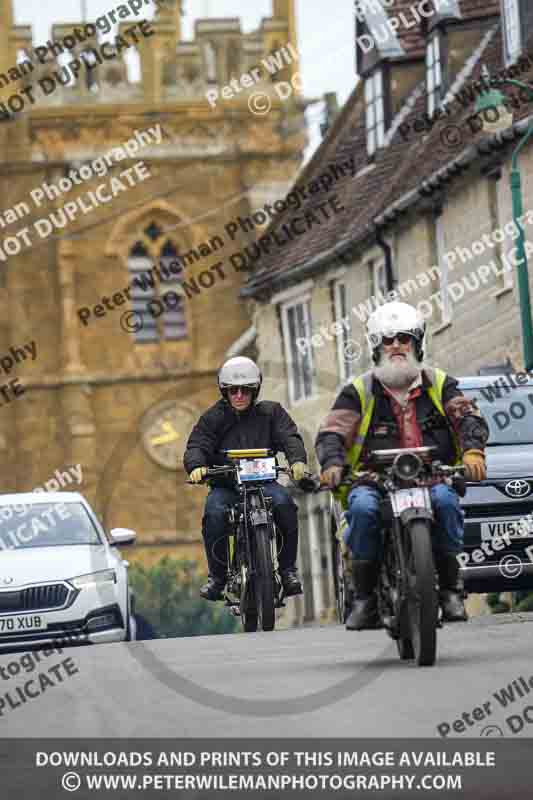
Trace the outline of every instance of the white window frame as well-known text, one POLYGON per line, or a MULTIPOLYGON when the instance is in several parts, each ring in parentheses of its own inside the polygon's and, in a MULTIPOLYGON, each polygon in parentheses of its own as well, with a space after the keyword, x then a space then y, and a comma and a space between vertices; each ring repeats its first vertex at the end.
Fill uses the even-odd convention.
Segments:
POLYGON ((366 120, 367 148, 367 152, 369 156, 373 156, 378 149, 384 146, 385 140, 384 94, 383 91, 383 70, 379 68, 365 79, 365 98, 366 120))
POLYGON ((381 296, 386 299, 388 291, 387 286, 386 265, 384 259, 375 259, 370 262, 371 266, 371 295, 378 300, 381 296))
POLYGON ((353 375, 352 365, 352 361, 345 356, 345 349, 348 343, 352 338, 352 331, 350 311, 351 305, 348 286, 345 280, 336 280, 333 285, 333 291, 335 322, 342 324, 341 320, 346 318, 349 326, 348 329, 343 325, 341 334, 336 336, 337 355, 339 376, 341 382, 346 382, 348 378, 353 375))
POLYGON ((286 302, 281 305, 281 313, 282 329, 288 380, 289 402, 291 406, 304 401, 313 396, 315 392, 313 351, 311 341, 311 294, 305 294, 286 302), (289 310, 302 306, 303 312, 304 335, 296 338, 307 338, 309 346, 305 354, 301 354, 294 342, 294 349, 297 353, 296 364, 293 358, 293 349, 291 345, 289 318, 289 310), (309 356, 310 388, 307 394, 305 390, 305 382, 303 378, 303 360, 309 356), (303 391, 297 397, 296 384, 296 379, 297 370, 300 370, 300 381, 303 391))
POLYGON ((426 49, 426 79, 427 101, 427 112, 429 116, 433 115, 441 103, 442 70, 441 38, 438 30, 431 36, 426 49))
POLYGON ((443 214, 438 214, 435 219, 435 236, 437 256, 437 262, 440 273, 439 284, 442 303, 441 318, 441 324, 446 324, 452 321, 453 315, 453 308, 448 291, 449 279, 449 270, 448 263, 445 257, 447 252, 445 240, 443 214))
POLYGON ((509 66, 515 62, 521 54, 523 47, 521 27, 521 21, 520 4, 519 0, 502 0, 502 13, 504 28, 504 43, 505 65, 509 66))

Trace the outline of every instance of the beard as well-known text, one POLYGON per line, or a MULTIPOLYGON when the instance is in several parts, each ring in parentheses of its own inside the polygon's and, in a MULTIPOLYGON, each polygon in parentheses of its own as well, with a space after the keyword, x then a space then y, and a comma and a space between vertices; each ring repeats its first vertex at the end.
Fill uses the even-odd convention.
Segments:
POLYGON ((393 389, 407 389, 420 374, 423 367, 421 363, 417 361, 413 352, 408 352, 403 359, 392 358, 383 354, 380 359, 379 366, 374 368, 374 375, 386 386, 393 389))

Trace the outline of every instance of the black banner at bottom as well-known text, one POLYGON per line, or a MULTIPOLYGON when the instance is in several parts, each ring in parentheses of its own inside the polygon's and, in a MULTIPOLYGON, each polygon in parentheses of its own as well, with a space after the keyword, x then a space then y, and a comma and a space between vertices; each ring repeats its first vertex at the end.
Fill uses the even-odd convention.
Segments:
POLYGON ((322 798, 378 796, 382 798, 467 798, 471 800, 524 800, 531 797, 531 739, 520 738, 509 741, 491 737, 482 740, 440 741, 424 739, 245 739, 0 739, 1 784, 3 796, 37 797, 41 800, 54 800, 67 797, 162 798, 166 796, 211 800, 224 797, 275 798, 298 796, 322 798))

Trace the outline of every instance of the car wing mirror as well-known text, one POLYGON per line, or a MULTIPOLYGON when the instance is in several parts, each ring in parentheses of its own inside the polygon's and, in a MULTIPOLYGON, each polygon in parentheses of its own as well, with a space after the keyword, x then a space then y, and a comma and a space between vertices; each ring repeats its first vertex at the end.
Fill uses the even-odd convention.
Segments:
POLYGON ((115 528, 110 531, 110 545, 115 546, 133 544, 136 538, 136 532, 130 529, 124 528, 115 528))

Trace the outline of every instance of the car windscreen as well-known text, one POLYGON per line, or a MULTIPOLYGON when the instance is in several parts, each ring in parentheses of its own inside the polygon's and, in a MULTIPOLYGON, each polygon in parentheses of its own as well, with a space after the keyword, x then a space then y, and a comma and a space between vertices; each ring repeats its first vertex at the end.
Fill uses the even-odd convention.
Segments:
POLYGON ((27 504, 10 504, 0 503, 0 551, 4 550, 73 545, 97 545, 102 543, 99 535, 84 506, 79 503, 43 502, 27 504))
POLYGON ((461 389, 467 398, 476 399, 479 410, 488 423, 490 431, 489 445, 512 445, 533 443, 533 385, 523 386, 506 390, 500 386, 492 384, 479 389, 461 389))

